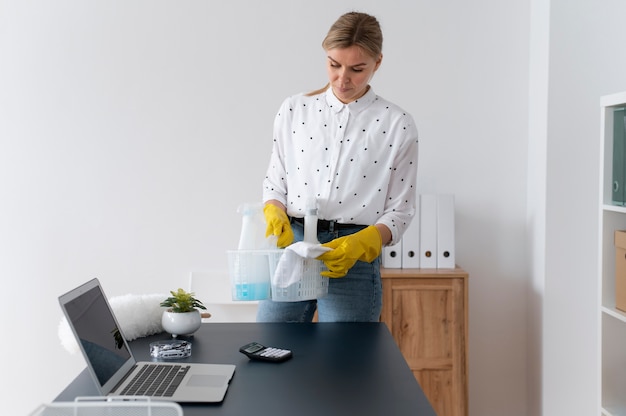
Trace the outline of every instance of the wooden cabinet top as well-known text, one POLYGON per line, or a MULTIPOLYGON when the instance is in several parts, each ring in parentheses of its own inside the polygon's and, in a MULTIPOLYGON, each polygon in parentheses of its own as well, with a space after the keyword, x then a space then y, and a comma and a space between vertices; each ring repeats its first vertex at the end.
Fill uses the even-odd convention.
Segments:
POLYGON ((466 271, 458 267, 454 269, 432 269, 410 268, 383 268, 381 270, 381 278, 417 278, 421 277, 428 278, 463 278, 467 279, 469 275, 466 271))

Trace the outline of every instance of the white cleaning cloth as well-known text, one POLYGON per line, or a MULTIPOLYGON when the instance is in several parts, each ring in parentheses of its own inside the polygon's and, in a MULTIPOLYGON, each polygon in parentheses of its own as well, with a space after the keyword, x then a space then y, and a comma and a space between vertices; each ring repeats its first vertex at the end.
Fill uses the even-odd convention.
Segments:
POLYGON ((302 258, 316 258, 322 254, 326 252, 331 250, 331 248, 325 247, 318 243, 312 243, 301 241, 292 244, 285 249, 287 251, 292 251, 302 258))
POLYGON ((301 280, 304 273, 304 268, 305 259, 314 259, 326 252, 332 249, 325 247, 318 243, 296 242, 285 249, 278 263, 273 278, 273 283, 281 288, 285 288, 301 280))

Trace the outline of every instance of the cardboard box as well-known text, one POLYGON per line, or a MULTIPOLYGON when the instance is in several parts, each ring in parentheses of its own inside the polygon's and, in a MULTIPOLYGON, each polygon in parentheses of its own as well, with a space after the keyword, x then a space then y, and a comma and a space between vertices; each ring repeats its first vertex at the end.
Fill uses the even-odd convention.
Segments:
POLYGON ((625 312, 626 312, 626 231, 617 230, 614 235, 614 241, 616 252, 615 277, 615 300, 616 308, 625 312))

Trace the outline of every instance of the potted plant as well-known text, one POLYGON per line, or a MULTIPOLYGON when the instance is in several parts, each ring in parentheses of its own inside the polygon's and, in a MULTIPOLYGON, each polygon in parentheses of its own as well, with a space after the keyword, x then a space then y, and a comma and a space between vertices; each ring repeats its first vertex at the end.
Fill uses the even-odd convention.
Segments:
POLYGON ((169 308, 163 312, 162 321, 163 329, 171 334, 175 338, 179 335, 188 335, 192 334, 200 328, 202 316, 199 309, 206 310, 206 308, 200 300, 196 299, 194 293, 185 291, 181 287, 176 291, 170 291, 171 296, 162 301, 160 305, 169 308))

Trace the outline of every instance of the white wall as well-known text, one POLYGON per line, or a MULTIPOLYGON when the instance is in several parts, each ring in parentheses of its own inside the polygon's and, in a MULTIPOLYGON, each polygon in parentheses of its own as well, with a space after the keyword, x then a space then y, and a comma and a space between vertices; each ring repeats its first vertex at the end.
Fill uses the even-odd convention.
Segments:
POLYGON ((549 56, 550 2, 542 0, 530 0, 530 18, 529 105, 528 166, 527 197, 528 263, 530 267, 527 306, 528 310, 527 341, 527 404, 527 415, 542 415, 543 389, 543 300, 545 285, 546 185, 547 135, 549 56))
MULTIPOLYGON (((528 282, 526 196, 527 178, 529 2, 503 2, 496 0, 434 2, 423 0, 377 2, 272 0, 263 2, 236 0, 227 2, 146 0, 124 1, 0 1, 0 274, 9 310, 26 314, 24 318, 2 320, 12 341, 26 341, 24 360, 9 360, 7 372, 17 371, 3 399, 3 411, 19 415, 54 397, 83 367, 82 359, 61 349, 55 329, 61 316, 56 296, 91 277, 99 276, 110 296, 128 293, 157 293, 186 284, 190 271, 211 272, 217 280, 227 279, 225 250, 236 246, 241 221, 235 210, 239 203, 260 199, 261 184, 270 150, 272 118, 284 96, 325 85, 324 56, 319 45, 328 27, 340 13, 356 8, 378 15, 385 31, 384 62, 373 83, 376 92, 406 108, 417 120, 421 137, 419 176, 420 192, 455 193, 457 206, 457 262, 470 273, 470 410, 472 415, 526 415, 526 287, 528 282), (42 365, 54 376, 33 380, 42 365)), ((13 344, 2 343, 3 354, 13 344)))
POLYGON ((623 19, 626 14, 626 3, 617 0, 595 1, 551 0, 550 25, 550 65, 548 113, 545 277, 543 350, 543 415, 583 415, 598 414, 599 399, 598 394, 597 341, 594 336, 598 329, 597 257, 599 180, 600 96, 626 90, 626 57, 623 52, 623 19))

